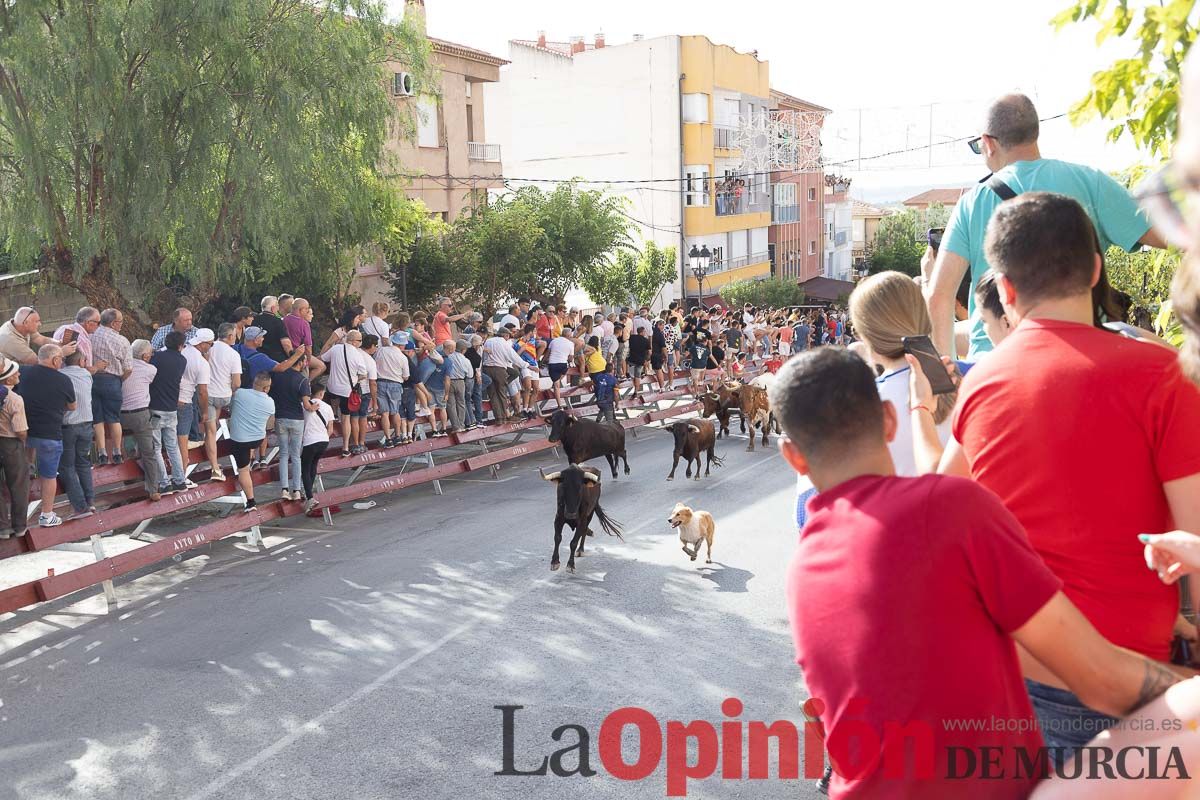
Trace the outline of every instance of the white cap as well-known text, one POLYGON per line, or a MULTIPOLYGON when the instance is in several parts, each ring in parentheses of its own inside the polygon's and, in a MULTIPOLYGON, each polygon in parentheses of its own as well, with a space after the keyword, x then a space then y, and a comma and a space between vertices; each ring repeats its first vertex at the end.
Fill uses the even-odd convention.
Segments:
POLYGON ((200 328, 197 329, 193 340, 195 344, 214 342, 215 338, 213 330, 208 328, 200 328))

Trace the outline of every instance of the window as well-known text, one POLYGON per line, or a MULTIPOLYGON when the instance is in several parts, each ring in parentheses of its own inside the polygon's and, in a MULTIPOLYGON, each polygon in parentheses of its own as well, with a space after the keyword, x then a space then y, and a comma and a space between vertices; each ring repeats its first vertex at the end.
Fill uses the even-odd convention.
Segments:
POLYGON ((768 229, 764 227, 750 230, 750 253, 755 255, 766 253, 768 249, 768 229))
POLYGON ((774 194, 774 204, 779 207, 792 206, 796 205, 796 184, 792 183, 780 183, 773 186, 774 194))
POLYGON ((709 95, 704 93, 683 94, 683 114, 685 123, 707 123, 709 119, 709 95))
POLYGON ((472 82, 468 80, 469 81, 465 81, 465 97, 469 99, 472 98, 472 82))
POLYGON ((709 170, 708 165, 693 165, 685 167, 685 178, 686 206, 709 206, 709 170))
POLYGON ((440 146, 440 141, 438 119, 438 107, 436 98, 428 95, 422 95, 417 102, 418 142, 419 147, 436 148, 440 146))
POLYGON ((809 255, 815 255, 817 251, 817 244, 815 240, 810 240, 809 255))
POLYGON ((809 188, 808 193, 808 199, 811 203, 816 200, 816 188, 809 188))
POLYGON ((715 246, 710 248, 711 255, 710 262, 714 269, 718 270, 723 268, 724 258, 724 246, 715 246))

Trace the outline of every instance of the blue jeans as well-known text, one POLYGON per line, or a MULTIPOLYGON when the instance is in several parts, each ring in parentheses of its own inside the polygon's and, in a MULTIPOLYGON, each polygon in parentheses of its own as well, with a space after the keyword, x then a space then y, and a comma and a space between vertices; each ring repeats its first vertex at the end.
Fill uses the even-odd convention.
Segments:
POLYGON ((1082 747, 1099 733, 1117 724, 1119 720, 1083 705, 1074 694, 1067 690, 1046 685, 1026 679, 1026 684, 1044 741, 1052 759, 1060 766, 1072 757, 1077 749, 1082 747))
POLYGON ((302 487, 301 457, 304 420, 284 419, 276 418, 276 435, 279 447, 280 484, 283 489, 300 491, 302 487))
POLYGON ((467 424, 474 425, 483 424, 483 413, 482 404, 483 390, 482 381, 476 381, 473 375, 465 378, 466 408, 467 424))
POLYGON ((63 450, 58 469, 58 476, 63 484, 74 511, 80 513, 88 510, 94 501, 94 491, 90 455, 93 442, 94 429, 91 422, 63 425, 63 450))
POLYGON ((161 411, 151 409, 150 414, 150 427, 153 439, 154 453, 163 481, 159 488, 165 488, 167 481, 167 466, 163 459, 162 451, 165 446, 170 464, 170 481, 176 483, 183 483, 185 479, 185 471, 179 447, 177 435, 178 415, 176 411, 161 411))

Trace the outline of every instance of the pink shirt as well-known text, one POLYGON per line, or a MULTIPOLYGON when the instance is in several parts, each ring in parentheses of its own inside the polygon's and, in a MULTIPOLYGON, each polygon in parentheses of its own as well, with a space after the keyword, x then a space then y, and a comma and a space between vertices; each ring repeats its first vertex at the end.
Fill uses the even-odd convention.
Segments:
POLYGON ((305 345, 311 347, 313 346, 311 327, 309 323, 301 317, 294 314, 288 314, 283 319, 283 323, 287 333, 287 337, 291 342, 294 347, 305 345))

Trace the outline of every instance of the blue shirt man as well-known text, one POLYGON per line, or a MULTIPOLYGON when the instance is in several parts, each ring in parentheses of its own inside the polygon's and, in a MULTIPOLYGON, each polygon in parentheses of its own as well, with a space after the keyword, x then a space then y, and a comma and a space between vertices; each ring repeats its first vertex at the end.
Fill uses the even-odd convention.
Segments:
MULTIPOLYGON (((969 143, 974 151, 984 155, 988 169, 1015 194, 1034 191, 1051 192, 1074 197, 1084 208, 1093 222, 1102 250, 1114 244, 1132 252, 1142 245, 1165 246, 1126 189, 1108 175, 1091 167, 1041 157, 1038 146, 1039 122, 1033 103, 1024 95, 1013 94, 998 98, 989 108, 981 135, 969 143)), ((984 254, 984 240, 990 218, 1003 199, 988 183, 982 183, 960 198, 948 222, 931 276, 931 288, 927 290, 936 346, 944 354, 951 355, 953 338, 953 307, 955 294, 965 272, 970 269, 971 279, 968 308, 973 320, 969 356, 975 356, 992 348, 975 307, 974 286, 989 267, 984 254)))

